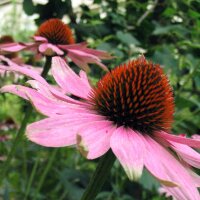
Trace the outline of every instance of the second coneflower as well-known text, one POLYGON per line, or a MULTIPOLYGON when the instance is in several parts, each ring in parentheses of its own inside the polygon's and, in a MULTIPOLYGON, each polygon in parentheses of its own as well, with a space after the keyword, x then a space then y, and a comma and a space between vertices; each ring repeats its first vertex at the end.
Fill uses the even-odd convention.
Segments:
POLYGON ((96 87, 92 88, 89 83, 86 75, 82 70, 79 76, 73 72, 61 57, 53 57, 52 75, 60 87, 53 87, 46 82, 42 77, 31 70, 25 70, 19 67, 11 67, 7 70, 20 72, 34 79, 27 82, 33 87, 31 88, 18 85, 11 85, 3 87, 0 91, 13 93, 30 101, 35 106, 38 111, 47 116, 47 118, 29 125, 26 131, 27 137, 32 141, 38 144, 49 147, 61 147, 77 144, 79 150, 87 159, 94 159, 103 155, 111 149, 123 167, 130 180, 137 180, 141 175, 144 167, 161 183, 162 187, 178 200, 199 200, 200 196, 197 187, 199 187, 199 177, 188 166, 200 167, 198 158, 200 154, 190 147, 200 148, 200 140, 192 139, 171 134, 170 130, 173 119, 174 105, 173 93, 166 76, 160 66, 147 61, 142 57, 120 66, 107 73, 98 83, 96 87), (63 94, 71 94, 71 96, 67 96, 63 94))
POLYGON ((33 38, 36 41, 33 43, 12 43, 5 45, 0 45, 0 52, 7 52, 7 53, 20 51, 25 49, 34 50, 38 49, 38 52, 46 56, 54 56, 56 55, 68 58, 74 62, 78 66, 86 71, 90 70, 89 69, 88 63, 94 63, 98 65, 105 70, 108 68, 100 61, 103 59, 111 59, 112 57, 108 52, 87 48, 87 43, 85 42, 80 43, 76 43, 72 32, 69 26, 65 24, 59 19, 55 18, 48 20, 41 24, 33 38))

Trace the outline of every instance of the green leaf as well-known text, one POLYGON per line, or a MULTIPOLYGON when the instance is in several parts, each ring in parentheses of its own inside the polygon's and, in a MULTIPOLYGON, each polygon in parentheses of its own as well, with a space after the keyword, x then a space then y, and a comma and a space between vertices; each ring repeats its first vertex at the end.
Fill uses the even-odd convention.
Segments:
POLYGON ((121 31, 117 31, 117 34, 116 35, 119 40, 123 43, 127 45, 133 44, 136 45, 140 45, 140 43, 134 36, 129 33, 126 33, 121 31))

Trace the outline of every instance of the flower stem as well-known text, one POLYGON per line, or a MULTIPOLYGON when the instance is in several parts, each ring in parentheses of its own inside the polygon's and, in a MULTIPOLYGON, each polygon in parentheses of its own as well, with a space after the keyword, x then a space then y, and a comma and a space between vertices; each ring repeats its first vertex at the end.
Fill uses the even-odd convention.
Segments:
MULTIPOLYGON (((3 179, 6 175, 9 168, 9 166, 15 151, 17 147, 23 136, 23 134, 24 132, 30 117, 32 113, 33 109, 31 104, 29 104, 26 109, 25 114, 20 127, 13 142, 11 149, 8 155, 6 160, 3 165, 2 172, 0 175, 0 180, 4 180, 3 179)), ((51 66, 51 57, 46 57, 46 61, 44 66, 43 69, 41 76, 44 78, 46 77, 51 66)))
POLYGON ((37 199, 38 194, 42 186, 49 171, 52 165, 58 151, 58 149, 53 149, 52 153, 50 153, 52 154, 48 156, 49 158, 48 162, 39 180, 39 184, 38 182, 36 190, 33 200, 37 199))
POLYGON ((39 158, 36 159, 38 160, 36 160, 31 173, 30 178, 28 182, 28 183, 25 195, 24 200, 27 200, 28 195, 30 191, 31 186, 36 173, 36 171, 38 167, 39 162, 39 158))
POLYGON ((101 189, 106 180, 107 179, 111 169, 116 159, 116 158, 112 151, 110 149, 100 160, 94 173, 81 199, 82 200, 94 200, 97 195, 101 189))

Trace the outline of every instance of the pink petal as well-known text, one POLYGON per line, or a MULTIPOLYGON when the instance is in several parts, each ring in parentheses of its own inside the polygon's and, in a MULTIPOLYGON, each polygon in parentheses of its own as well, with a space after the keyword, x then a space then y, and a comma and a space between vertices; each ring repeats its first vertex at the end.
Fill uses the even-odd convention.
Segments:
POLYGON ((56 46, 52 44, 48 43, 42 43, 44 44, 40 44, 39 47, 39 52, 43 54, 48 56, 59 55, 63 55, 64 53, 63 51, 56 46))
POLYGON ((30 77, 38 81, 47 86, 48 84, 45 79, 40 76, 37 71, 27 68, 18 66, 17 64, 12 62, 13 61, 8 61, 7 62, 9 65, 10 66, 6 66, 0 65, 0 69, 3 70, 7 71, 16 72, 30 77))
POLYGON ((78 50, 85 49, 87 47, 87 43, 85 42, 80 42, 82 43, 78 43, 67 45, 58 45, 59 47, 63 49, 68 51, 70 49, 74 49, 78 50))
POLYGON ((170 142, 170 141, 182 144, 185 144, 192 147, 199 148, 200 148, 200 140, 198 139, 192 139, 180 136, 169 134, 163 131, 159 132, 154 133, 154 136, 159 138, 164 139, 170 142))
POLYGON ((89 66, 85 60, 80 58, 73 54, 69 53, 66 55, 79 67, 83 70, 88 73, 90 72, 90 70, 89 66))
POLYGON ((63 102, 57 99, 52 99, 51 97, 49 98, 34 90, 30 90, 26 91, 27 98, 29 98, 31 102, 38 111, 39 112, 47 116, 66 114, 67 113, 76 111, 80 112, 85 109, 80 106, 75 104, 74 104, 63 102))
POLYGON ((66 92, 82 98, 87 98, 90 91, 91 91, 91 87, 89 84, 88 80, 85 75, 84 72, 81 72, 81 77, 80 77, 76 74, 71 69, 62 58, 58 57, 53 57, 52 64, 52 73, 56 81, 66 92))
POLYGON ((54 116, 37 122, 30 124, 27 128, 26 134, 29 140, 43 146, 52 147, 61 147, 65 146, 74 145, 76 142, 76 135, 79 129, 84 125, 94 118, 94 119, 98 119, 98 117, 87 113, 79 114, 80 113, 73 114, 73 112, 66 115, 64 115, 54 116))
POLYGON ((133 130, 126 128, 122 127, 118 127, 114 132, 111 138, 110 144, 113 152, 119 160, 123 167, 126 173, 130 180, 137 180, 141 176, 143 168, 144 162, 144 158, 146 150, 144 144, 144 140, 143 136, 139 133, 133 131, 133 130))
POLYGON ((20 73, 24 75, 28 76, 36 80, 42 84, 44 88, 45 86, 53 95, 59 99, 62 99, 63 101, 77 103, 79 104, 80 102, 69 97, 64 94, 47 83, 45 79, 39 75, 37 71, 22 67, 21 67, 16 64, 8 63, 12 66, 6 66, 0 65, 0 70, 15 72, 20 73))
POLYGON ((27 48, 27 46, 23 44, 15 43, 9 43, 5 44, 0 44, 0 52, 4 51, 5 52, 17 52, 22 50, 26 48, 27 48))
POLYGON ((112 134, 115 129, 115 126, 109 121, 103 120, 97 121, 91 120, 91 121, 83 126, 79 131, 77 135, 77 142, 78 148, 83 155, 89 159, 94 159, 99 157, 106 153, 109 150, 110 146, 110 138, 112 134))
POLYGON ((200 168, 200 154, 196 151, 189 147, 189 146, 173 142, 171 142, 172 145, 171 146, 176 152, 185 162, 194 167, 199 168, 200 168))
POLYGON ((145 136, 146 140, 147 156, 146 154, 145 161, 145 166, 161 183, 165 186, 167 186, 167 189, 175 198, 180 199, 187 200, 189 199, 196 200, 200 199, 200 197, 197 189, 196 188, 196 183, 193 178, 179 161, 163 147, 154 140, 148 136, 145 136), (178 185, 178 187, 174 186, 178 185))
POLYGON ((26 99, 27 101, 28 99, 25 92, 27 88, 28 87, 26 87, 19 85, 5 85, 7 86, 3 86, 0 90, 1 93, 5 93, 6 92, 14 94, 21 97, 22 98, 26 99))
POLYGON ((52 96, 48 96, 49 93, 46 91, 45 90, 44 94, 40 93, 33 89, 19 85, 8 85, 1 88, 0 92, 8 92, 19 96, 27 100, 30 100, 31 102, 38 111, 39 112, 47 116, 50 116, 60 114, 65 114, 69 112, 73 112, 75 111, 82 112, 82 110, 86 110, 84 108, 80 106, 81 105, 67 103, 55 98, 52 98, 52 96))
POLYGON ((84 51, 85 52, 89 54, 95 55, 96 56, 101 59, 110 59, 115 58, 109 54, 109 53, 105 51, 92 49, 88 48, 85 48, 84 51))
POLYGON ((49 41, 45 38, 40 36, 33 36, 33 39, 37 42, 47 42, 49 41))
POLYGON ((96 50, 88 48, 87 47, 87 43, 85 42, 81 42, 83 43, 78 43, 70 45, 59 45, 59 47, 63 49, 68 51, 69 50, 79 50, 85 52, 85 53, 93 55, 101 59, 111 59, 114 57, 112 56, 108 53, 108 52, 100 50, 96 50))
POLYGON ((83 67, 84 66, 88 63, 95 63, 107 71, 108 71, 107 67, 101 63, 101 61, 97 56, 84 52, 84 50, 78 50, 71 49, 67 51, 69 52, 68 53, 67 55, 74 63, 78 64, 79 67, 83 67), (82 64, 83 63, 85 64, 82 64))

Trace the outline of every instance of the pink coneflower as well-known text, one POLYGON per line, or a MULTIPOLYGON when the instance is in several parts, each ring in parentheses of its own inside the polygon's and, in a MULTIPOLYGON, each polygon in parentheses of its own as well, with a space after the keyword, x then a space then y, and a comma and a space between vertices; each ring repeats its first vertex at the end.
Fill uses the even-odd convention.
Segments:
POLYGON ((41 24, 33 38, 36 41, 33 43, 12 43, 5 45, 0 45, 0 52, 5 53, 15 52, 20 51, 26 49, 36 50, 40 53, 47 56, 54 56, 56 55, 68 58, 74 62, 78 66, 86 71, 90 70, 89 69, 88 63, 94 63, 98 65, 105 70, 108 68, 101 62, 101 59, 110 59, 113 57, 110 54, 104 51, 89 49, 91 48, 87 48, 87 42, 77 43, 76 44, 71 29, 59 19, 53 18, 55 19, 50 19, 41 24))
POLYGON ((190 164, 189 160, 195 160, 198 153, 190 147, 200 148, 200 140, 185 138, 187 137, 177 136, 170 133, 171 124, 173 120, 174 104, 173 94, 167 78, 164 74, 160 66, 147 61, 143 57, 117 67, 103 77, 94 88, 90 86, 86 74, 81 70, 79 76, 72 71, 62 58, 58 57, 54 57, 52 67, 52 75, 60 87, 50 86, 41 76, 30 70, 13 66, 8 69, 12 71, 20 72, 34 79, 28 82, 33 88, 16 85, 4 86, 0 91, 14 93, 23 98, 28 100, 35 106, 38 111, 47 116, 47 118, 31 124, 27 127, 26 134, 29 140, 41 145, 49 147, 60 147, 73 145, 77 144, 78 148, 83 155, 89 159, 94 159, 104 155, 107 151, 111 149, 123 167, 130 180, 137 180, 141 175, 144 167, 150 172, 172 196, 179 200, 199 200, 200 196, 197 189, 199 185, 199 177, 193 172, 187 168, 179 158, 176 153, 184 152, 186 155, 190 150, 190 159, 184 159, 184 162, 190 164), (185 146, 179 150, 179 145, 174 149, 173 143, 185 146))

